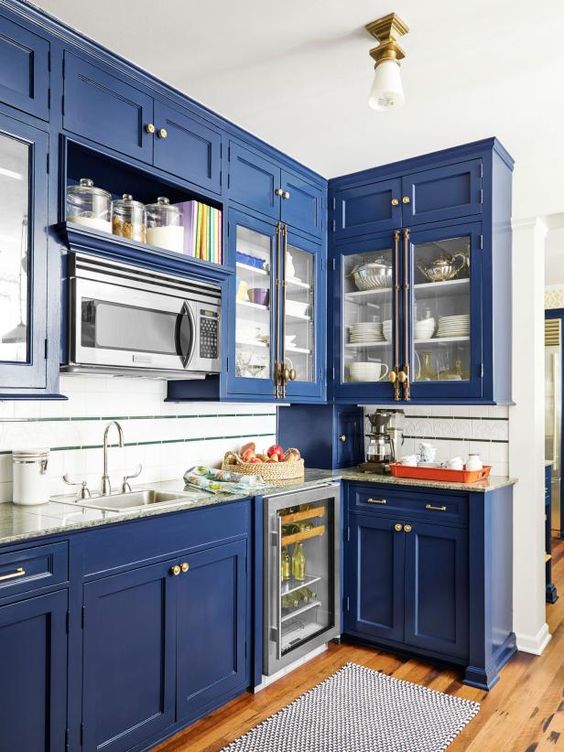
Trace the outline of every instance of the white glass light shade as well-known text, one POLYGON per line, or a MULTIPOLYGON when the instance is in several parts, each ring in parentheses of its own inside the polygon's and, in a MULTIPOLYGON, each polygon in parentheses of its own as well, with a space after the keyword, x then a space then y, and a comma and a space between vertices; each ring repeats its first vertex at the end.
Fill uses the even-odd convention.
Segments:
POLYGON ((369 105, 372 109, 379 110, 391 109, 403 105, 405 99, 401 79, 400 68, 398 63, 392 60, 385 60, 376 65, 374 75, 374 79, 369 98, 369 105))

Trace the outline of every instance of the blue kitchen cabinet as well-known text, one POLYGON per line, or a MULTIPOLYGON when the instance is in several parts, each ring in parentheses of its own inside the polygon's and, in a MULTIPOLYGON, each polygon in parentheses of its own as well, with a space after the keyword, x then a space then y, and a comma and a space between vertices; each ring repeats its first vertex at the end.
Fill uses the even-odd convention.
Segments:
POLYGON ((49 96, 50 46, 49 41, 28 28, 12 21, 2 14, 0 18, 0 101, 18 110, 43 120, 49 120, 49 96))
POLYGON ((175 579, 169 571, 177 560, 143 567, 84 585, 83 674, 83 747, 88 752, 104 749, 113 752, 121 752, 157 735, 175 720, 175 652, 176 630, 173 589, 175 579))
POLYGON ((179 721, 189 723, 217 706, 222 697, 226 697, 238 688, 245 689, 247 676, 246 657, 247 630, 246 625, 247 598, 246 585, 246 540, 242 540, 223 544, 185 556, 189 570, 178 578, 176 606, 177 632, 176 689, 176 714, 179 721), (205 636, 205 645, 200 639, 205 636))
POLYGON ((228 193, 230 201, 275 220, 279 220, 298 231, 320 237, 325 227, 324 216, 325 209, 324 190, 321 184, 316 184, 285 168, 273 157, 255 151, 232 140, 229 146, 229 166, 228 193))
POLYGON ((382 638, 400 643, 404 640, 404 620, 405 538, 402 525, 396 520, 374 514, 352 514, 349 521, 350 537, 347 548, 347 574, 345 620, 345 633, 352 633, 369 638, 382 638))
POLYGON ((66 590, 24 600, 0 607, 0 749, 4 752, 60 752, 65 749, 67 720, 67 637, 66 626, 68 597, 66 590))
POLYGON ((2 231, 4 236, 3 255, 4 280, 1 284, 2 314, 0 321, 0 398, 39 396, 45 393, 48 385, 47 360, 47 211, 48 207, 46 170, 48 135, 44 131, 0 113, 0 156, 3 168, 0 178, 0 188, 3 194, 10 197, 10 211, 3 221, 2 231))
POLYGON ((227 372, 221 386, 223 399, 321 401, 325 398, 326 376, 325 362, 326 344, 325 322, 326 298, 326 268, 325 247, 296 232, 283 223, 267 221, 231 208, 228 215, 228 236, 227 265, 236 271, 224 309, 227 323, 227 372))
POLYGON ((401 226, 401 179, 397 178, 384 180, 341 189, 336 187, 331 198, 333 219, 332 230, 335 241, 340 241, 347 238, 389 231, 401 226))

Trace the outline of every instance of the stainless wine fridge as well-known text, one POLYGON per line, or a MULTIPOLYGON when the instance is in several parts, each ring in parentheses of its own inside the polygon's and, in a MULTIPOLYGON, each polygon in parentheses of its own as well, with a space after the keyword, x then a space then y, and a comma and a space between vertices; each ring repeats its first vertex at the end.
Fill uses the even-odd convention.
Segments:
POLYGON ((264 549, 265 553, 263 666, 264 674, 269 676, 340 634, 340 553, 339 520, 340 496, 338 484, 327 484, 298 492, 275 494, 264 498, 264 549))

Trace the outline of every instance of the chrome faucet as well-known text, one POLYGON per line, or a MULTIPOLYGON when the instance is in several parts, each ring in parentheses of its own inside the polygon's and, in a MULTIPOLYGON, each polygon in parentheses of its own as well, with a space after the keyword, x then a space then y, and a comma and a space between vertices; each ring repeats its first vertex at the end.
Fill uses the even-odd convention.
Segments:
POLYGON ((119 440, 119 447, 124 447, 124 440, 123 431, 120 425, 117 421, 112 421, 105 427, 103 442, 103 472, 101 489, 101 493, 103 496, 107 496, 111 494, 111 484, 107 469, 108 437, 109 431, 114 424, 118 432, 119 440))

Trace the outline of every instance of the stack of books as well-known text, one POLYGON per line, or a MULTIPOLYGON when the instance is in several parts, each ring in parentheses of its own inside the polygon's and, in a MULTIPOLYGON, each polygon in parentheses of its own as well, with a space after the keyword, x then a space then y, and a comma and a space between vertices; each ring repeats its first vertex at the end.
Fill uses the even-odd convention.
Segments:
POLYGON ((184 216, 185 238, 185 253, 195 258, 205 261, 219 264, 223 263, 222 252, 222 214, 220 210, 194 200, 181 203, 179 206, 184 216))

